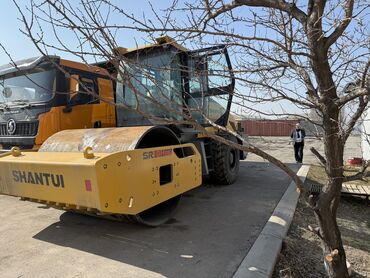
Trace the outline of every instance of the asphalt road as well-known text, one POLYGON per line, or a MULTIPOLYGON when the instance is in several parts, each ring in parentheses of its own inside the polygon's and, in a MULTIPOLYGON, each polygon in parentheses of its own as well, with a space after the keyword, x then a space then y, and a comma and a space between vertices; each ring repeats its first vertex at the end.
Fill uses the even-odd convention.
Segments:
MULTIPOLYGON (((60 211, 38 204, 20 201, 16 198, 0 195, 0 277, 7 277, 188 277, 231 277, 259 234, 290 182, 289 178, 274 166, 264 162, 241 161, 240 176, 236 184, 225 187, 217 187, 210 185, 204 185, 185 194, 173 219, 163 226, 155 228, 148 228, 127 223, 121 223, 60 211)), ((297 165, 292 165, 293 169, 298 170, 297 165)))

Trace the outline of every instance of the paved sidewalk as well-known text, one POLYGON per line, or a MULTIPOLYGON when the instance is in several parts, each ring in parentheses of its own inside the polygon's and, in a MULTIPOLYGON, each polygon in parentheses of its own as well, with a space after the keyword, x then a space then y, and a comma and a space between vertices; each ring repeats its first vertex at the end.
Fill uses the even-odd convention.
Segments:
MULTIPOLYGON (((288 231, 293 218, 299 196, 295 183, 291 182, 287 190, 281 199, 259 236, 237 270, 233 277, 234 278, 264 278, 271 277, 279 254, 281 249, 282 243, 288 231)), ((297 173, 303 182, 308 174, 309 166, 303 165, 297 173)))

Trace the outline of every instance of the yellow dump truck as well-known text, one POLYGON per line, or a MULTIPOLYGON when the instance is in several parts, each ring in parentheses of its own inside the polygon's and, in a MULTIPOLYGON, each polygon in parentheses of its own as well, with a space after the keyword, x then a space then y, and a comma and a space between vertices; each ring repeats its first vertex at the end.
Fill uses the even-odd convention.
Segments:
MULTIPOLYGON (((219 46, 193 51, 186 50, 167 36, 148 46, 134 49, 117 48, 116 52, 124 57, 126 62, 119 61, 115 64, 120 66, 115 94, 115 127, 104 127, 109 121, 96 128, 66 130, 56 133, 45 140, 37 152, 27 152, 15 147, 0 156, 0 193, 19 197, 23 199, 47 204, 53 207, 76 212, 118 219, 128 219, 150 226, 160 225, 171 217, 183 193, 202 184, 203 176, 210 176, 216 183, 231 184, 237 179, 239 168, 239 160, 243 158, 243 152, 212 140, 193 126, 178 124, 182 117, 180 112, 189 113, 211 132, 238 143, 238 139, 210 126, 207 118, 222 126, 228 125, 230 109, 235 82, 229 57, 225 46, 219 46), (172 124, 159 123, 159 118, 172 119, 172 124), (163 105, 153 105, 153 99, 163 105), (132 108, 140 106, 140 111, 126 108, 132 108)), ((76 106, 66 104, 64 108, 72 108, 67 113, 78 112, 76 106)), ((95 122, 90 120, 89 128, 95 122)))
POLYGON ((16 145, 23 149, 38 149, 45 140, 56 132, 67 129, 103 127, 114 127, 116 123, 114 103, 114 94, 113 83, 107 70, 99 67, 71 61, 54 56, 43 56, 19 61, 14 65, 7 65, 0 67, 0 144, 4 150, 16 145))

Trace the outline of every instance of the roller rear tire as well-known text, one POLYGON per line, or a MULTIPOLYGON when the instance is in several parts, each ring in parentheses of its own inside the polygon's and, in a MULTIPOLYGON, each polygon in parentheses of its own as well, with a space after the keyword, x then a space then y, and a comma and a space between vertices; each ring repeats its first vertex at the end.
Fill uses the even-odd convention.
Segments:
POLYGON ((239 150, 226 145, 219 142, 213 142, 213 150, 214 170, 211 174, 211 178, 215 183, 223 185, 229 185, 235 182, 238 176, 239 171, 240 159, 239 150))

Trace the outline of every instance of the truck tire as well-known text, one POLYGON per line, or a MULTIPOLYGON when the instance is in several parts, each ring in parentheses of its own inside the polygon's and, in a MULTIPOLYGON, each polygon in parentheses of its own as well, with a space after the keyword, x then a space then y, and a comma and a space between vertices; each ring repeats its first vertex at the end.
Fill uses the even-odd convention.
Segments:
POLYGON ((240 160, 239 150, 226 145, 219 142, 213 142, 213 152, 214 170, 211 174, 211 178, 215 183, 223 185, 229 185, 235 182, 238 176, 240 160))

